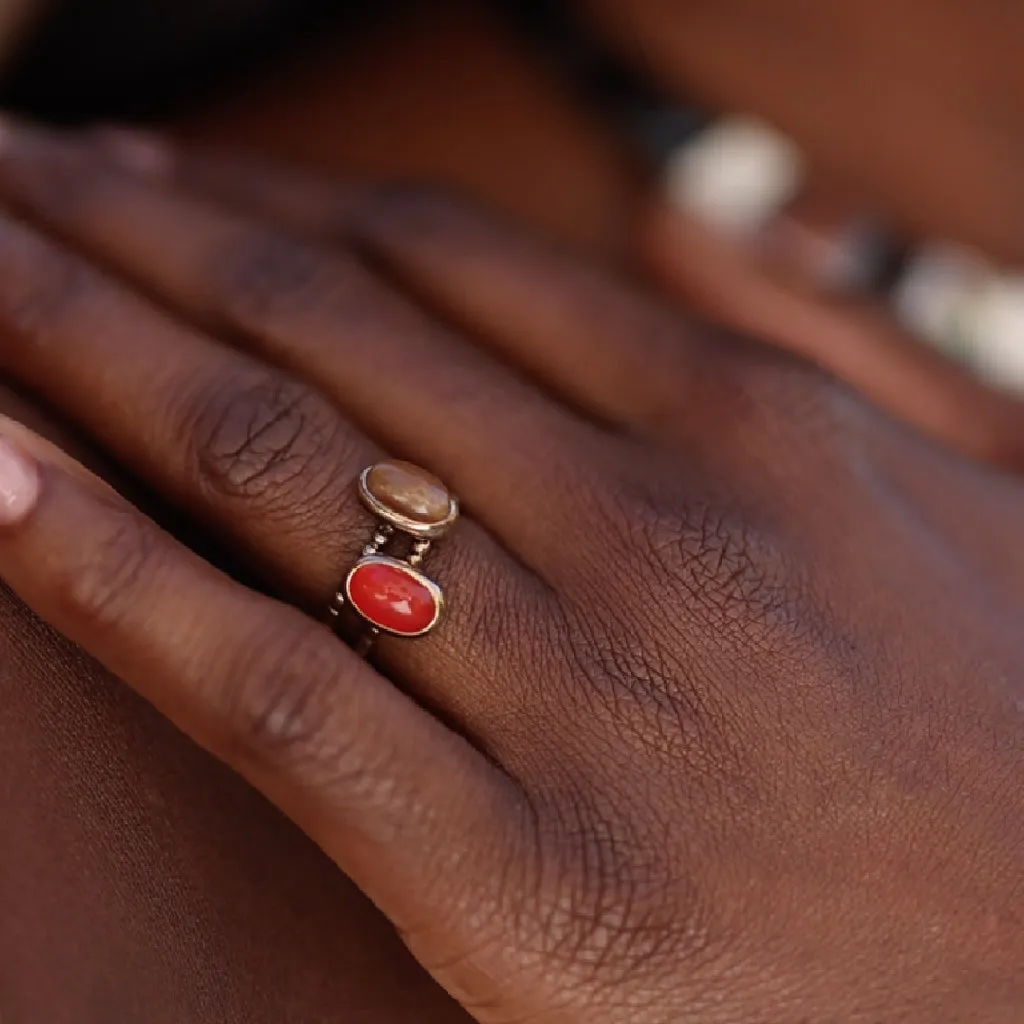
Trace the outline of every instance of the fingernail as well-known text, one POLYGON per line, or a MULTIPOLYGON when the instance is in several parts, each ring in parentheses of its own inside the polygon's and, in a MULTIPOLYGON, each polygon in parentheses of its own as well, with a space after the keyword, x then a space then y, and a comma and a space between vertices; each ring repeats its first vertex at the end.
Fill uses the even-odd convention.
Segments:
POLYGON ((100 148, 108 159, 122 170, 141 177, 157 179, 169 177, 173 166, 173 153, 171 147, 158 137, 142 131, 122 128, 103 128, 95 135, 100 148))
POLYGON ((36 505, 40 489, 40 478, 37 464, 13 443, 4 437, 0 437, 0 526, 14 525, 24 520, 36 505))

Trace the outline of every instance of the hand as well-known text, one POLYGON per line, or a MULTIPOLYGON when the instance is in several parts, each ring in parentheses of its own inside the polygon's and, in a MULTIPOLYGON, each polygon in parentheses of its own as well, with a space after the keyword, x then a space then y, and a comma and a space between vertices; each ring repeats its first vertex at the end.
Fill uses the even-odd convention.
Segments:
POLYGON ((434 976, 481 1022, 904 1020, 1014 1021, 1024 1000, 1022 743, 1024 560, 1017 542, 1024 487, 896 427, 826 376, 736 340, 712 338, 642 296, 459 205, 416 193, 321 190, 283 179, 237 191, 262 210, 243 215, 177 187, 173 165, 154 183, 115 168, 95 148, 13 128, 0 155, 0 193, 32 226, 0 220, 1 368, 44 395, 123 462, 233 544, 279 601, 242 586, 186 550, 121 499, 60 467, 37 443, 9 435, 2 448, 0 572, 31 605, 276 802, 374 899, 434 976), (467 516, 428 564, 450 596, 451 616, 423 641, 382 640, 371 667, 303 612, 321 611, 372 527, 355 499, 354 478, 384 450, 429 466, 462 495, 467 516), (271 226, 271 216, 339 233, 355 248, 299 241, 271 226))
POLYGON ((653 206, 642 227, 645 261, 656 280, 686 303, 688 309, 729 328, 774 344, 828 370, 892 415, 968 455, 1019 472, 1024 468, 1024 404, 1017 396, 993 388, 902 328, 885 305, 866 295, 833 295, 815 288, 809 277, 776 273, 763 243, 724 237, 695 218, 663 203, 653 206))
POLYGON ((1018 196, 1024 163, 1019 139, 1024 115, 1024 66, 1018 57, 1024 30, 1024 8, 1013 4, 956 0, 938 5, 930 0, 865 0, 836 4, 807 0, 729 0, 717 3, 674 0, 578 0, 606 31, 609 42, 643 63, 669 87, 690 100, 697 97, 721 109, 755 112, 779 125, 806 149, 813 164, 850 182, 892 221, 917 237, 939 235, 975 245, 1001 260, 1019 263, 1024 259, 1024 228, 1018 196))
MULTIPOLYGON (((72 1022, 79 1024, 279 1024, 296 1021, 371 1021, 375 1024, 451 1024, 468 1019, 411 960, 386 921, 320 851, 227 768, 208 757, 90 658, 44 625, 0 584, 0 758, 4 781, 0 791, 0 1018, 7 1024, 72 1022)), ((0 411, 59 443, 96 469, 109 472, 72 432, 57 425, 36 406, 0 386, 0 411)), ((80 468, 57 448, 46 448, 46 456, 79 473, 80 468)), ((41 440, 25 431, 18 435, 35 448, 41 440)))

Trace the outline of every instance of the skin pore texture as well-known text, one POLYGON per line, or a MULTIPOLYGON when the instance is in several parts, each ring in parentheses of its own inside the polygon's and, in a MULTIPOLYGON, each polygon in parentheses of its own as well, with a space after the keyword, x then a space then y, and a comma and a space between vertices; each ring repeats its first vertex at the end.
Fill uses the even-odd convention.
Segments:
MULTIPOLYGON (((19 218, 0 220, 0 312, 8 332, 2 368, 72 418, 112 456, 218 536, 258 574, 259 592, 217 571, 111 493, 56 465, 49 450, 1 425, 0 467, 30 457, 29 490, 5 493, 0 569, 25 600, 284 810, 381 907, 425 969, 481 1024, 703 1024, 771 1020, 1015 1021, 1021 1004, 1021 690, 1024 565, 1015 542, 1024 493, 1020 480, 961 458, 891 421, 830 377, 751 343, 694 325, 651 297, 459 200, 422 189, 339 187, 247 163, 166 151, 143 171, 99 137, 82 139, 11 125, 0 153, 0 193, 19 218), (350 483, 382 450, 441 475, 463 499, 466 515, 428 564, 451 600, 443 628, 414 645, 383 637, 368 664, 303 612, 319 613, 372 526, 350 483)), ((325 1019, 346 1018, 345 995, 319 991, 325 1019)), ((225 965, 210 931, 200 929, 211 964, 225 965)))
MULTIPOLYGON (((113 678, 32 616, 6 589, 0 591, 0 821, 0 1020, 13 1024, 285 1024, 332 1021, 354 1024, 446 1024, 467 1019, 414 962, 381 914, 300 832, 232 773, 200 751, 113 678)), ((414 17, 384 37, 341 43, 320 58, 192 116, 182 130, 187 136, 247 146, 336 175, 430 177, 484 196, 544 230, 595 251, 620 252, 636 180, 628 158, 546 73, 486 18, 469 12, 442 20, 414 17), (481 100, 478 115, 466 103, 474 96, 481 100)), ((0 389, 0 412, 26 423, 100 469, 76 430, 58 426, 38 405, 0 389)))
MULTIPOLYGON (((201 751, 130 691, 33 618, 5 590, 0 621, 3 772, 0 852, 0 1010, 5 1024, 108 1024, 313 1022, 443 1022, 467 1019, 414 962, 385 919, 307 838, 235 775, 201 751)), ((550 233, 607 256, 622 254, 625 218, 636 191, 627 161, 594 159, 594 147, 611 154, 592 124, 575 119, 585 158, 574 164, 558 144, 521 143, 539 164, 527 177, 550 182, 543 168, 581 167, 593 185, 575 190, 568 174, 544 201, 516 191, 505 161, 463 160, 447 176, 550 233), (579 206, 557 201, 572 194, 579 206)), ((886 426, 837 435, 858 449, 870 450, 877 489, 891 488, 891 516, 913 516, 973 475, 935 455, 938 470, 898 431, 886 426)), ((989 539, 963 561, 971 572, 1003 559, 1002 539, 1014 535, 1019 503, 996 478, 982 482, 978 508, 964 501, 964 519, 924 525, 965 543, 978 532, 989 539)), ((447 178, 437 151, 452 159, 450 145, 393 154, 394 138, 381 141, 378 156, 311 154, 308 141, 270 131, 264 149, 320 164, 335 174, 356 169, 373 176, 391 170, 447 178)), ((970 1016, 972 990, 947 1015, 948 1020, 1011 1020, 1016 992, 997 955, 971 984, 995 993, 986 1017, 970 1016)), ((992 912, 982 922, 968 916, 966 931, 998 945, 1008 927, 996 904, 1015 905, 1013 887, 998 885, 1010 855, 999 869, 982 870, 979 886, 993 885, 981 903, 992 912)), ((5 395, 3 411, 34 424, 88 462, 78 431, 60 430, 35 406, 5 395)), ((259 144, 263 128, 223 112, 189 125, 190 132, 259 144)), ((982 760, 986 737, 1001 751, 996 771, 1018 763, 1003 719, 966 732, 966 748, 982 760)), ((891 1019, 935 1019, 925 997, 907 998, 891 1019)), ((986 601, 1019 597, 1019 583, 1010 575, 987 582, 986 601)), ((778 428, 794 450, 813 429, 791 430, 770 417, 763 426, 778 428)), ((988 824, 976 821, 944 834, 954 850, 959 836, 985 833, 988 824)), ((915 792, 927 791, 926 781, 909 765, 897 784, 915 792)), ((995 690, 1002 666, 982 665, 979 675, 995 690)), ((991 650, 1009 647, 998 615, 991 650)), ((803 895, 794 879, 785 878, 778 905, 789 911, 787 884, 803 895)), ((547 139, 565 139, 564 122, 556 120, 547 139)), ((835 469, 817 448, 816 470, 835 469)), ((530 110, 548 93, 527 90, 530 110)), ((817 398, 796 387, 813 415, 817 398)), ((798 964, 807 950, 786 951, 798 964)), ((1014 834, 1001 836, 1012 851, 1014 834)))

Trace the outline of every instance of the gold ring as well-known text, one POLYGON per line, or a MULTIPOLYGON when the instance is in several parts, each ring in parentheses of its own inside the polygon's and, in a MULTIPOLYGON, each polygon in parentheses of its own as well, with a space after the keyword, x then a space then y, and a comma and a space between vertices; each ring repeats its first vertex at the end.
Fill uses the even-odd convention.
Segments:
POLYGON ((364 654, 380 632, 407 638, 424 636, 436 627, 445 612, 445 598, 439 585, 424 574, 420 568, 434 541, 446 533, 458 519, 458 501, 438 478, 411 463, 389 460, 369 466, 359 475, 358 492, 363 504, 377 519, 376 531, 332 600, 329 613, 337 628, 342 623, 346 608, 351 609, 364 627, 357 646, 364 654))

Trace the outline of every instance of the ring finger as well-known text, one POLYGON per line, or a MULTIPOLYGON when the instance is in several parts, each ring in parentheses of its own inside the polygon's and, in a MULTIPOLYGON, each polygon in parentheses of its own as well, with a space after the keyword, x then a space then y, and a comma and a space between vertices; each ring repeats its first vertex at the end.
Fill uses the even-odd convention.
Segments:
MULTIPOLYGON (((178 309, 241 346, 312 382, 370 434, 405 457, 432 465, 458 492, 477 517, 521 558, 551 574, 564 565, 560 532, 551 521, 594 483, 585 474, 596 461, 578 455, 594 451, 594 430, 486 352, 435 321, 383 283, 348 253, 295 240, 277 228, 120 173, 88 146, 74 144, 51 133, 18 125, 8 129, 0 151, 0 194, 16 208, 178 309)), ((572 512, 559 525, 567 530, 579 521, 572 512)))
MULTIPOLYGON (((10 219, 0 217, 0 333, 0 366, 79 422, 156 487, 204 519, 254 559, 272 588, 307 608, 322 609, 372 533, 372 521, 357 499, 355 481, 362 469, 377 460, 381 451, 311 386, 179 322, 71 254, 10 219)), ((529 677, 509 654, 524 648, 504 640, 508 623, 544 621, 542 604, 550 599, 548 589, 476 524, 467 520, 431 557, 427 570, 450 588, 449 615, 443 627, 422 640, 381 642, 381 662, 392 674, 460 718, 471 731, 484 731, 491 716, 507 717, 508 701, 518 698, 516 681, 529 677)))

